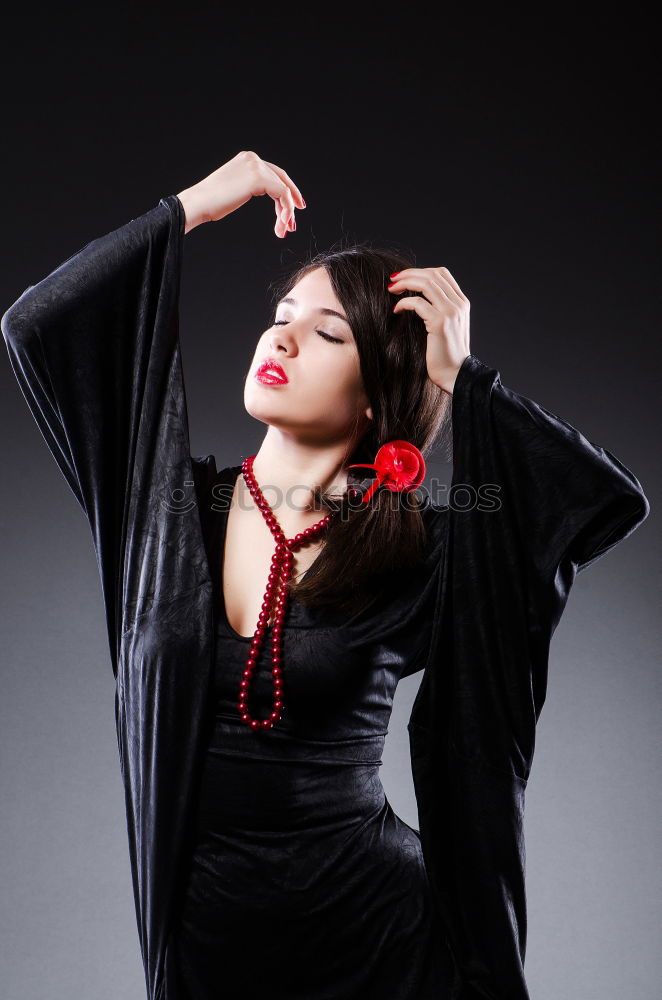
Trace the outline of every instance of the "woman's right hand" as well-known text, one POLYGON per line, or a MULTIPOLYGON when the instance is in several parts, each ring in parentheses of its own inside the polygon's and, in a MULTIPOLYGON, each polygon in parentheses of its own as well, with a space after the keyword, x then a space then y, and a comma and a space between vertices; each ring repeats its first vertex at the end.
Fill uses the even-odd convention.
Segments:
POLYGON ((256 152, 244 150, 193 186, 177 194, 184 208, 186 218, 185 233, 204 222, 217 221, 236 210, 252 198, 266 194, 273 198, 276 215, 274 230, 277 236, 284 238, 287 231, 293 231, 296 227, 294 216, 294 207, 305 208, 306 204, 298 188, 284 170, 276 165, 260 158, 256 152))

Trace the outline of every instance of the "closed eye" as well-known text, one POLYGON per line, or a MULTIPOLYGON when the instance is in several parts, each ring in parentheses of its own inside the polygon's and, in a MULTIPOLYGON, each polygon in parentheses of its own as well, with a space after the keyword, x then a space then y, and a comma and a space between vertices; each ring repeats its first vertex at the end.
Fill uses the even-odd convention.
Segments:
MULTIPOLYGON (((331 342, 338 343, 345 343, 341 338, 336 338, 320 330, 316 330, 315 332, 325 339, 331 342)), ((282 320, 274 322, 274 326, 287 324, 287 321, 282 320)))

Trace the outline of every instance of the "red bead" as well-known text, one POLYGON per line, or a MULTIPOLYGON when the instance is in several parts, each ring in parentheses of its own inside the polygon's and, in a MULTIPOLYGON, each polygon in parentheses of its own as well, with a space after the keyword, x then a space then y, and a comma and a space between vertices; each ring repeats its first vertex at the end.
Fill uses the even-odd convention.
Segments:
POLYGON ((265 730, 273 728, 273 723, 281 718, 281 711, 284 707, 282 699, 282 630, 288 595, 286 584, 293 572, 294 558, 293 551, 312 538, 316 537, 330 521, 330 514, 291 539, 286 538, 271 507, 262 493, 253 473, 253 463, 255 456, 248 456, 242 463, 242 473, 252 497, 270 529, 276 543, 261 610, 240 685, 240 696, 238 706, 242 721, 252 728, 265 730), (271 638, 271 656, 273 683, 273 710, 268 718, 261 720, 253 719, 247 711, 248 690, 271 615, 274 619, 271 638))

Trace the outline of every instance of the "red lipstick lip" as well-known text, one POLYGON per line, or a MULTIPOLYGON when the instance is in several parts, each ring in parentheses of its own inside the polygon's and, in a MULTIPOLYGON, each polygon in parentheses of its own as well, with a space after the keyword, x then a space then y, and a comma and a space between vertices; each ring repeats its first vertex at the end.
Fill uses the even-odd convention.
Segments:
POLYGON ((277 362, 266 359, 259 366, 255 374, 255 379, 265 385, 278 385, 285 384, 289 381, 283 369, 277 362), (272 371, 277 374, 271 374, 272 371))

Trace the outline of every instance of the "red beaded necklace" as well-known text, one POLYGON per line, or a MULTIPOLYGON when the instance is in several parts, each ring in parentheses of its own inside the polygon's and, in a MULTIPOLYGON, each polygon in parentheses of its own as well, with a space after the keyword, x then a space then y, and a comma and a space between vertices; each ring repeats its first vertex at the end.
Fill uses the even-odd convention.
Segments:
MULTIPOLYGON (((240 685, 238 708, 242 721, 255 730, 271 729, 281 717, 284 708, 282 682, 282 628, 288 596, 286 584, 292 572, 294 550, 320 536, 328 526, 333 515, 329 514, 291 539, 286 538, 270 506, 264 497, 253 474, 254 455, 245 458, 240 469, 256 505, 261 512, 277 543, 260 612, 240 685), (273 710, 267 718, 259 720, 252 717, 248 709, 249 690, 274 602, 276 606, 272 636, 273 710)), ((422 483, 425 473, 425 462, 422 453, 409 441, 398 439, 383 444, 378 451, 374 463, 360 463, 349 465, 343 468, 369 468, 376 472, 375 479, 362 498, 361 504, 367 504, 375 491, 382 485, 389 490, 399 492, 413 490, 422 483)), ((350 496, 360 495, 360 491, 353 488, 348 491, 350 496)))
POLYGON ((329 514, 291 539, 287 539, 253 475, 253 456, 246 457, 242 464, 242 474, 256 505, 261 512, 277 543, 273 557, 264 598, 240 685, 238 708, 242 721, 254 730, 272 728, 274 723, 280 720, 284 708, 282 682, 282 628, 288 595, 286 584, 292 572, 294 558, 292 553, 302 545, 319 537, 327 527, 333 515, 329 514), (276 606, 275 618, 272 633, 272 642, 273 710, 267 718, 260 720, 253 718, 248 709, 249 690, 275 599, 276 606))

